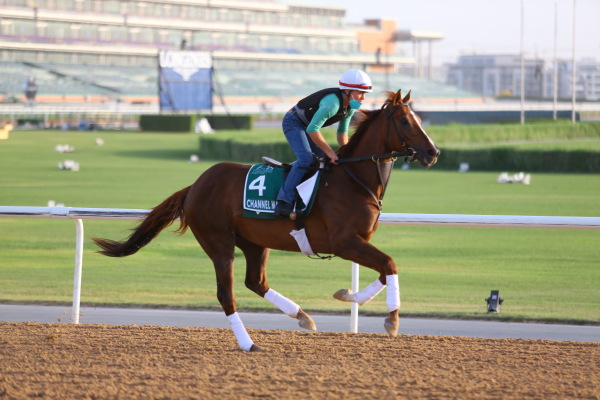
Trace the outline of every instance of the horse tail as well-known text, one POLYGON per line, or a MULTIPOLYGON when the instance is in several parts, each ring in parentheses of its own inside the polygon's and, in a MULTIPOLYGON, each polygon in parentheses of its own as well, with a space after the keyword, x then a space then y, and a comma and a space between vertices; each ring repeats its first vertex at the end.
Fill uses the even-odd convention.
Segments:
POLYGON ((120 241, 116 241, 108 239, 91 238, 102 249, 99 253, 107 256, 116 257, 124 257, 134 254, 140 249, 149 243, 164 229, 170 225, 179 218, 180 222, 180 226, 175 232, 181 235, 186 231, 188 227, 183 210, 183 204, 191 186, 189 186, 175 193, 153 209, 142 221, 138 226, 132 229, 133 233, 126 240, 120 241))

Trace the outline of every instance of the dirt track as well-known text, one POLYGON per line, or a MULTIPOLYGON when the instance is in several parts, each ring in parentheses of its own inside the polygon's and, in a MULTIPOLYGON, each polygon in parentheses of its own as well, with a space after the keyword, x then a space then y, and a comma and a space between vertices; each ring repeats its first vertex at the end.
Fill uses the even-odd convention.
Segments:
POLYGON ((0 323, 0 399, 40 398, 57 399, 236 399, 258 398, 270 399, 391 399, 395 398, 462 399, 528 399, 600 399, 600 344, 506 339, 483 339, 401 335, 395 338, 380 334, 321 333, 290 331, 248 330, 255 342, 267 351, 263 353, 246 353, 238 349, 232 332, 226 329, 27 323, 0 323))

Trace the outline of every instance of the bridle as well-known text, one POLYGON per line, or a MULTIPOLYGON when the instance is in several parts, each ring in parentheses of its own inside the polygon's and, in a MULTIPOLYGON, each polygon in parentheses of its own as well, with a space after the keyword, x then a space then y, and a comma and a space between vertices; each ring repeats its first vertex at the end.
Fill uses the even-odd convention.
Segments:
POLYGON ((393 114, 403 106, 409 107, 408 103, 401 103, 394 106, 391 111, 389 105, 385 109, 388 119, 388 123, 386 129, 386 147, 390 148, 389 147, 389 137, 390 125, 394 126, 393 127, 397 137, 405 151, 409 153, 405 158, 405 163, 412 163, 416 161, 416 153, 414 149, 408 146, 404 139, 402 137, 399 130, 398 125, 394 122, 393 114))
POLYGON ((397 137, 405 151, 387 153, 383 154, 340 159, 336 160, 338 164, 342 164, 368 160, 375 161, 381 159, 386 159, 390 158, 395 161, 398 157, 405 157, 404 161, 407 163, 412 163, 416 161, 416 151, 407 145, 405 141, 400 134, 399 129, 393 118, 394 113, 403 106, 408 106, 408 103, 401 103, 394 106, 392 111, 389 106, 385 108, 388 119, 388 123, 386 127, 386 147, 389 147, 390 125, 393 125, 397 137))
POLYGON ((390 125, 393 125, 397 137, 405 151, 375 155, 356 157, 352 158, 338 159, 337 163, 341 165, 345 172, 360 186, 367 191, 374 200, 377 208, 381 213, 383 199, 390 176, 392 171, 393 165, 397 158, 404 156, 405 163, 412 163, 416 161, 416 151, 407 145, 405 141, 402 137, 398 126, 395 122, 393 116, 395 112, 403 106, 408 106, 408 102, 395 105, 391 111, 389 105, 385 107, 386 115, 388 119, 388 123, 386 127, 386 148, 389 148, 390 125), (379 180, 382 187, 382 193, 379 199, 370 188, 350 171, 344 164, 367 160, 371 160, 376 163, 379 180), (388 161, 383 169, 378 161, 382 159, 391 159, 391 165, 388 161))

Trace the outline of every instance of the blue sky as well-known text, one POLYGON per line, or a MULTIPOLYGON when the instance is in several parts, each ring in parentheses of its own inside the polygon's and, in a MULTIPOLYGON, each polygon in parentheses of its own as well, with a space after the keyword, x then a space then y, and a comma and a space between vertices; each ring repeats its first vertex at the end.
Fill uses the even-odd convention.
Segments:
MULTIPOLYGON (((443 33, 446 38, 434 45, 435 64, 454 61, 458 56, 465 54, 520 54, 521 20, 521 0, 335 0, 286 0, 287 3, 306 4, 317 4, 325 6, 344 7, 347 11, 346 21, 358 23, 365 19, 387 17, 398 21, 399 29, 433 30, 443 33)), ((553 58, 555 23, 555 0, 524 0, 524 46, 526 56, 531 57, 535 56, 549 60, 553 58)), ((576 0, 576 58, 591 57, 600 62, 600 0, 576 0)), ((572 55, 573 21, 573 0, 556 0, 558 7, 558 26, 557 55, 561 58, 570 60, 572 55)), ((405 43, 404 50, 410 53, 411 47, 405 43)))

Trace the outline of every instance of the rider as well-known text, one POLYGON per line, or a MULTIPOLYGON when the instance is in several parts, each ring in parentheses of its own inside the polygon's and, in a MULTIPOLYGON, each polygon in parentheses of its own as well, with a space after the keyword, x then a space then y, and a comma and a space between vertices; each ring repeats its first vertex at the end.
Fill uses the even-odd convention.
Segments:
POLYGON ((281 217, 286 217, 293 211, 292 204, 296 196, 296 187, 301 181, 313 161, 313 153, 317 156, 326 155, 333 164, 337 164, 338 156, 324 139, 320 131, 321 127, 328 126, 338 122, 337 135, 337 141, 340 146, 347 144, 349 123, 355 111, 359 109, 366 93, 372 92, 372 86, 371 79, 363 70, 352 69, 345 72, 340 79, 338 88, 329 88, 318 91, 301 100, 285 114, 282 123, 283 130, 286 138, 297 158, 277 196, 277 203, 274 214, 281 217))

